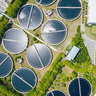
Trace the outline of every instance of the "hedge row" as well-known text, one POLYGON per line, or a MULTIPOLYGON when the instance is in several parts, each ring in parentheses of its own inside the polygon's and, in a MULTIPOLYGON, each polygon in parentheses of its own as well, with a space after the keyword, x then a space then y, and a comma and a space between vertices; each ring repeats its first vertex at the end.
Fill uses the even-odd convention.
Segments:
POLYGON ((60 73, 63 66, 64 65, 60 62, 62 58, 63 54, 61 53, 60 53, 54 62, 54 64, 53 62, 49 70, 49 71, 46 72, 42 79, 39 83, 37 87, 33 90, 28 93, 27 92, 27 96, 45 96, 45 95, 49 88, 52 84, 52 83, 57 75, 59 74, 57 73, 60 73))
POLYGON ((1 80, 0 81, 0 96, 23 96, 15 91, 16 92, 14 92, 10 90, 5 86, 1 80))

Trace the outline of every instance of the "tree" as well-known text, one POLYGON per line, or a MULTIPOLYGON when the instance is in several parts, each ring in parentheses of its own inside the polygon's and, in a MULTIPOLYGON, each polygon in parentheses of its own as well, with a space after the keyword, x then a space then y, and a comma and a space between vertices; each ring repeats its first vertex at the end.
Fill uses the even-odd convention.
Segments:
POLYGON ((71 45, 74 46, 78 46, 76 47, 80 48, 80 50, 75 59, 74 62, 81 63, 79 64, 89 61, 87 62, 91 63, 91 61, 87 48, 85 46, 83 41, 84 41, 81 35, 80 26, 78 26, 76 35, 74 35, 76 36, 72 38, 72 40, 71 45))
POLYGON ((15 91, 16 92, 14 92, 10 90, 5 86, 1 80, 0 81, 0 96, 22 96, 22 95, 15 91))
POLYGON ((16 17, 17 15, 17 13, 21 6, 25 4, 28 0, 12 0, 10 4, 8 6, 6 10, 7 15, 10 17, 16 17))
POLYGON ((76 78, 77 76, 77 74, 74 70, 72 73, 72 78, 76 78))
POLYGON ((94 66, 92 64, 88 66, 88 72, 91 72, 92 71, 94 66))
POLYGON ((37 38, 33 37, 33 41, 36 41, 36 39, 37 38))
POLYGON ((96 66, 94 66, 93 71, 94 75, 96 75, 96 66))
MULTIPOLYGON (((38 96, 41 95, 39 96, 44 96, 46 92, 51 85, 56 76, 58 75, 62 67, 63 66, 65 66, 61 63, 63 62, 60 62, 62 58, 62 53, 60 53, 54 61, 51 66, 49 70, 49 71, 46 72, 42 79, 39 83, 38 86, 37 86, 35 91, 33 90, 27 93, 27 96, 37 96, 36 94, 38 93, 39 95, 38 96), (34 95, 33 93, 34 91, 34 95)), ((68 81, 69 79, 67 76, 66 80, 68 81)))
POLYGON ((1 40, 5 32, 8 28, 9 26, 8 19, 4 17, 1 17, 0 20, 0 38, 1 40))

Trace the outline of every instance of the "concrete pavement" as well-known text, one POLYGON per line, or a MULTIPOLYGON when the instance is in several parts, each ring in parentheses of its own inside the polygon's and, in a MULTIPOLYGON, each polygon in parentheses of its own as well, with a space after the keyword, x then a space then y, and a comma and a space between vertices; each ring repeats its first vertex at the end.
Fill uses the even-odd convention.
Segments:
POLYGON ((95 64, 95 51, 96 41, 92 40, 85 35, 87 34, 83 34, 82 36, 84 40, 85 45, 87 48, 92 61, 92 64, 96 65, 95 64))

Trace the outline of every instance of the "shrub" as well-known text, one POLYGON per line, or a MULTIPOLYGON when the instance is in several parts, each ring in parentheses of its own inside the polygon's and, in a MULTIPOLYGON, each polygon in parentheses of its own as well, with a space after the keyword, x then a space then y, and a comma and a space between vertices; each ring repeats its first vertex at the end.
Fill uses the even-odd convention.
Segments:
POLYGON ((15 91, 16 92, 14 92, 10 90, 5 86, 1 80, 0 81, 0 96, 22 96, 22 95, 15 91))
POLYGON ((5 32, 8 28, 9 26, 8 19, 4 17, 1 17, 0 20, 0 38, 1 40, 5 32))
POLYGON ((6 10, 7 15, 10 17, 16 17, 17 15, 18 10, 22 7, 21 6, 25 4, 28 0, 12 0, 10 4, 8 6, 6 10))
POLYGON ((72 78, 76 78, 77 76, 77 74, 74 70, 72 73, 72 78))
POLYGON ((50 68, 49 71, 46 72, 41 81, 39 82, 38 86, 33 90, 27 93, 27 96, 39 96, 40 95, 40 96, 44 96, 45 93, 45 94, 49 87, 50 87, 55 78, 58 75, 58 73, 60 73, 60 71, 63 66, 63 64, 60 61, 61 61, 62 58, 62 53, 59 54, 58 56, 52 64, 50 68), (38 95, 38 94, 40 94, 38 95), (60 63, 59 62, 60 62, 60 63))
POLYGON ((18 59, 22 57, 21 56, 17 56, 16 58, 15 56, 15 58, 16 63, 18 59))
POLYGON ((38 37, 40 35, 37 33, 34 35, 38 37))
POLYGON ((33 41, 36 41, 37 40, 34 36, 33 39, 33 41))
POLYGON ((39 43, 39 40, 36 40, 35 43, 39 43))

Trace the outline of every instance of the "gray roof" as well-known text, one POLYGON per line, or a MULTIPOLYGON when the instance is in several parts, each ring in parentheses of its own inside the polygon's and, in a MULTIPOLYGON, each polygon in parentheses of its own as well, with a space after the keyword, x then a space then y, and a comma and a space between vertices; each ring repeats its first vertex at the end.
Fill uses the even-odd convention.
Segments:
POLYGON ((78 47, 74 46, 73 47, 67 57, 71 60, 73 60, 76 56, 78 53, 80 49, 78 47))

